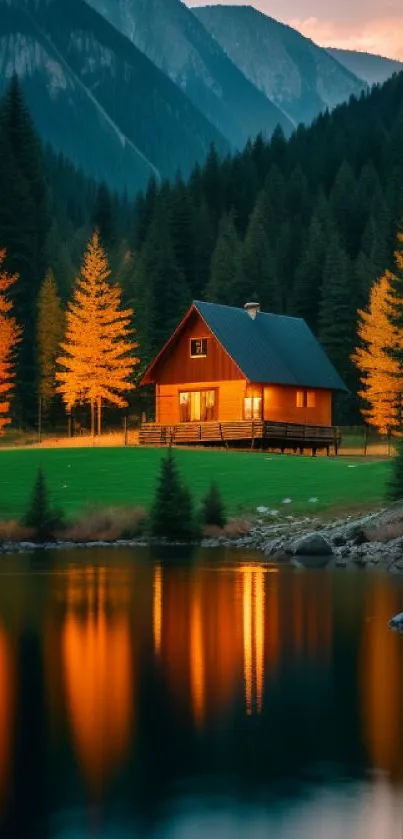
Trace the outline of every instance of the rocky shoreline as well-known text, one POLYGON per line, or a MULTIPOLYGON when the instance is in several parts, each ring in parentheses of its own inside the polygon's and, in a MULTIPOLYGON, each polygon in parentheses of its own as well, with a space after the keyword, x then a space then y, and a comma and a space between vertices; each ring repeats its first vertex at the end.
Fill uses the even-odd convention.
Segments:
POLYGON ((260 520, 249 533, 242 537, 233 540, 217 539, 205 541, 204 544, 211 546, 222 545, 239 549, 255 550, 262 553, 272 563, 312 564, 342 568, 368 567, 372 568, 379 567, 394 573, 403 571, 403 505, 399 503, 387 509, 359 516, 349 516, 326 523, 318 517, 296 517, 290 516, 278 521, 269 522, 260 520))
MULTIPOLYGON (((318 517, 278 516, 269 512, 263 518, 259 518, 244 534, 233 537, 223 534, 201 540, 200 548, 229 548, 241 550, 255 551, 262 554, 269 563, 291 563, 295 565, 312 565, 342 568, 367 567, 381 567, 393 573, 403 572, 403 505, 399 503, 387 509, 359 516, 349 516, 328 522, 318 517)), ((157 544, 144 538, 110 541, 89 541, 85 542, 59 541, 39 545, 32 542, 3 542, 0 546, 0 554, 30 552, 38 550, 65 550, 97 548, 147 547, 157 544)))

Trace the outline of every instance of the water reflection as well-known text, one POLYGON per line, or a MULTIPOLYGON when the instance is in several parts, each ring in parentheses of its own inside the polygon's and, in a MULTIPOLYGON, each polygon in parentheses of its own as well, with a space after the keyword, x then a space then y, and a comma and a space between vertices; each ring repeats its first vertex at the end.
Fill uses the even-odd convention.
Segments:
POLYGON ((389 617, 403 608, 403 580, 370 574, 339 574, 268 567, 264 563, 200 553, 186 564, 151 560, 147 553, 113 552, 58 554, 28 569, 10 559, 0 587, 0 796, 1 836, 28 835, 43 835, 34 825, 55 824, 60 815, 81 837, 115 835, 117 811, 121 832, 141 836, 234 835, 290 837, 335 837, 393 839, 396 813, 402 803, 400 785, 403 775, 403 640, 386 629, 389 617), (22 799, 27 802, 26 813, 16 804, 22 799))
POLYGON ((123 589, 119 592, 114 588, 108 588, 108 576, 105 568, 98 569, 88 568, 83 572, 72 569, 67 574, 65 592, 66 610, 61 631, 61 654, 67 713, 77 755, 91 790, 99 794, 105 781, 120 766, 129 750, 133 721, 133 687, 135 670, 132 657, 127 594, 123 589))

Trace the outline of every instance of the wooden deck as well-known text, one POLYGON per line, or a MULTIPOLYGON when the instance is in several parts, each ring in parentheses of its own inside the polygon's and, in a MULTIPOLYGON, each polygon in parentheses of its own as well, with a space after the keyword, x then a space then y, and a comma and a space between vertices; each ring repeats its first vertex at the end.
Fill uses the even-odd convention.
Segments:
POLYGON ((228 447, 233 443, 242 444, 253 447, 279 449, 283 452, 287 449, 302 452, 308 448, 314 455, 319 450, 324 450, 329 454, 333 451, 336 455, 341 437, 339 428, 334 427, 303 425, 299 424, 262 421, 241 421, 239 422, 220 422, 184 423, 172 426, 161 425, 154 423, 143 423, 140 429, 139 441, 140 445, 153 446, 221 444, 228 447))

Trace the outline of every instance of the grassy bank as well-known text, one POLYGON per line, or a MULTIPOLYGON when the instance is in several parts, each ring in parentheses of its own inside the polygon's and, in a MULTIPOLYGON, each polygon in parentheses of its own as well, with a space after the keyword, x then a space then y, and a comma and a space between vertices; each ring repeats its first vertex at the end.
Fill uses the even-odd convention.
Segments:
MULTIPOLYGON (((327 510, 361 509, 382 503, 385 486, 390 469, 390 462, 350 458, 303 457, 239 452, 177 450, 175 454, 182 474, 197 500, 205 493, 213 479, 218 482, 231 516, 254 510, 259 506, 274 508, 288 513, 327 510)), ((148 508, 153 494, 163 450, 131 448, 89 449, 0 450, 0 519, 20 517, 25 511, 37 469, 41 465, 46 476, 53 502, 62 507, 68 515, 74 515, 89 503, 101 506, 139 505, 148 508)))

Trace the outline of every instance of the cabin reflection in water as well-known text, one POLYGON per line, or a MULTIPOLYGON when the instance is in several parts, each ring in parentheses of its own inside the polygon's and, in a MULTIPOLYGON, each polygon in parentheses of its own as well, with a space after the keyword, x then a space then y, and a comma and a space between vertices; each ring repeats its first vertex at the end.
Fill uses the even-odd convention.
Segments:
POLYGON ((290 580, 277 573, 277 569, 254 563, 213 572, 209 568, 195 568, 192 573, 183 574, 183 570, 170 568, 166 573, 161 565, 155 566, 153 574, 153 627, 154 649, 169 689, 184 713, 190 709, 195 723, 200 726, 209 718, 227 712, 242 696, 246 715, 259 714, 263 710, 265 685, 276 679, 276 672, 284 652, 293 659, 325 660, 330 655, 332 631, 331 587, 322 581, 320 598, 312 578, 294 575, 290 589, 290 580), (328 608, 324 608, 323 596, 328 598, 328 608), (286 598, 287 608, 279 608, 286 598))

